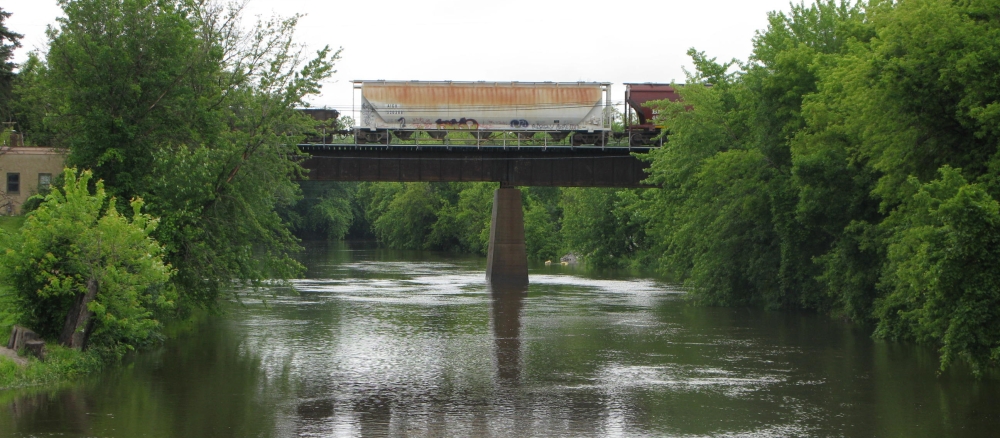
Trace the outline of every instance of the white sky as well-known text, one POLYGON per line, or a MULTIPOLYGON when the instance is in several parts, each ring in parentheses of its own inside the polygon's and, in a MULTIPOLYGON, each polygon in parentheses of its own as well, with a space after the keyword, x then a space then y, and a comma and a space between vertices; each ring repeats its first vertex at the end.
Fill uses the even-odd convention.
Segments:
MULTIPOLYGON (((295 36, 314 50, 326 45, 345 48, 332 78, 324 87, 322 95, 309 99, 313 107, 325 106, 348 112, 352 104, 351 79, 501 81, 588 81, 613 82, 612 100, 623 100, 623 82, 684 82, 683 68, 692 68, 686 52, 691 46, 721 60, 748 58, 755 31, 765 29, 767 11, 789 11, 789 0, 703 0, 699 1, 635 0, 620 3, 606 2, 532 0, 510 0, 499 2, 421 0, 417 1, 341 2, 318 0, 250 0, 247 16, 304 13, 295 36)), ((29 50, 46 48, 45 28, 62 13, 55 0, 0 0, 0 7, 13 14, 7 21, 8 29, 25 35, 14 62, 24 61, 29 50)))

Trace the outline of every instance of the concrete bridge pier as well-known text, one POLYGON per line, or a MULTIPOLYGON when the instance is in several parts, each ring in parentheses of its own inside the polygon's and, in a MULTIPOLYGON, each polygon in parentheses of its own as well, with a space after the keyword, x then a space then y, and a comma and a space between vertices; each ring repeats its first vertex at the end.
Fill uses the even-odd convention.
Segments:
POLYGON ((493 205, 486 273, 486 278, 489 283, 496 285, 516 286, 528 284, 528 275, 521 191, 501 181, 501 187, 495 191, 493 205))

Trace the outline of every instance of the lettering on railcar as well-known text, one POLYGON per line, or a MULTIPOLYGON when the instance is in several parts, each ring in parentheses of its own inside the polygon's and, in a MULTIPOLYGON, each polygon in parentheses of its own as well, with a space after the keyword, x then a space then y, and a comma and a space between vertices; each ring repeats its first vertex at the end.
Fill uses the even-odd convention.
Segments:
POLYGON ((534 130, 558 131, 565 130, 577 130, 584 129, 578 124, 560 124, 555 123, 551 124, 531 124, 530 128, 534 130))

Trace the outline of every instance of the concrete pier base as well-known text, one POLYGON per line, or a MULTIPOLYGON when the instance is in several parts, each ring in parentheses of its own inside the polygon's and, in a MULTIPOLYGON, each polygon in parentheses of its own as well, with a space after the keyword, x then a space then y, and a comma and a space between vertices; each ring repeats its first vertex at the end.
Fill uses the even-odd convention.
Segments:
POLYGON ((487 281, 492 284, 515 285, 528 285, 528 275, 521 193, 518 189, 501 185, 495 192, 494 197, 486 273, 487 281))

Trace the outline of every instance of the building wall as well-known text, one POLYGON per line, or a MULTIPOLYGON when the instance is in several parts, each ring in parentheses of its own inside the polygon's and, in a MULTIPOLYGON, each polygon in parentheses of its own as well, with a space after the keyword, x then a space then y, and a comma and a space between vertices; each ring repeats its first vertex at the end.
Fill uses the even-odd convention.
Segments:
POLYGON ((26 199, 33 195, 38 193, 41 175, 49 175, 49 182, 60 175, 63 170, 67 151, 65 149, 37 147, 1 147, 0 152, 0 215, 16 215, 21 214, 21 206, 26 199), (8 191, 10 187, 10 178, 15 173, 18 177, 17 192, 8 191))

